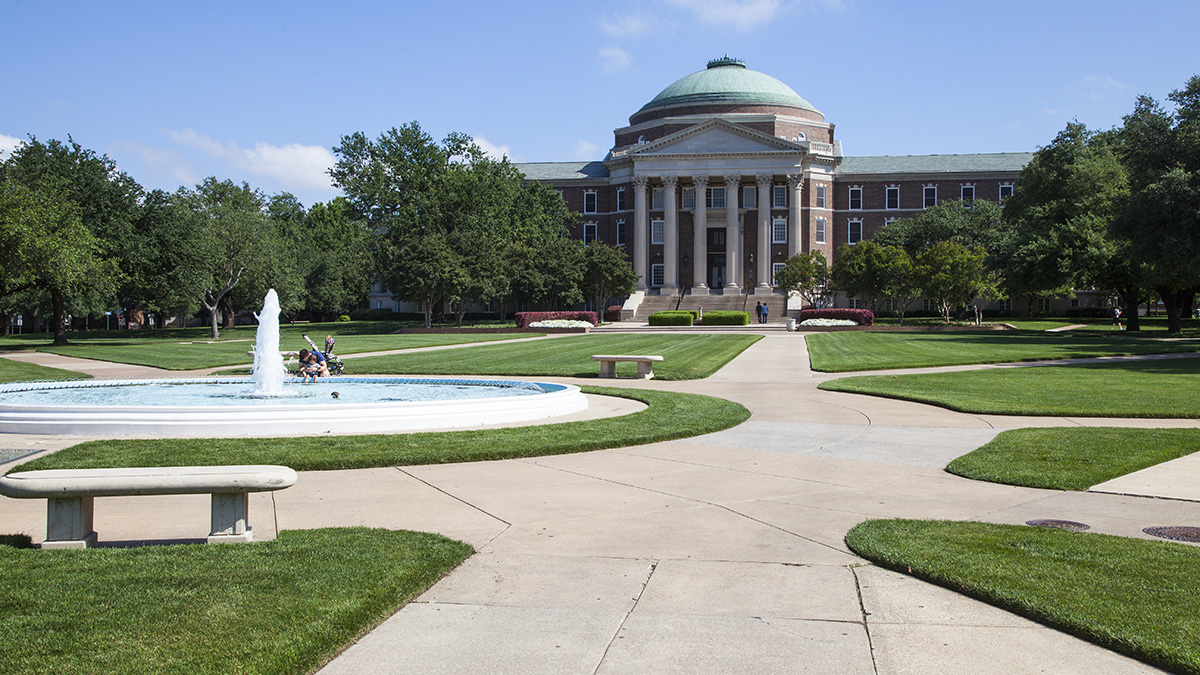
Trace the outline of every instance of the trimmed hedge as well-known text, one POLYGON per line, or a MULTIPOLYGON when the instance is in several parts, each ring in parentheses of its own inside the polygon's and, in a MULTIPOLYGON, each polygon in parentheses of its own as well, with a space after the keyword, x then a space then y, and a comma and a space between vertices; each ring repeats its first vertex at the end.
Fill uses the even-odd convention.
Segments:
POLYGON ((515 317, 517 327, 521 329, 527 328, 530 323, 553 320, 569 320, 589 322, 594 326, 598 324, 597 314, 593 311, 547 311, 543 312, 516 312, 515 317))
POLYGON ((349 319, 355 321, 399 321, 400 317, 399 313, 389 308, 373 308, 369 309, 358 309, 352 310, 349 314, 349 319))
POLYGON ((608 307, 605 311, 605 322, 619 322, 621 319, 621 314, 623 307, 622 305, 614 305, 608 307))
POLYGON ((842 308, 828 308, 826 309, 804 309, 800 310, 799 322, 809 319, 838 319, 854 321, 860 325, 867 326, 874 325, 874 315, 870 310, 842 308))
POLYGON ((693 326, 695 315, 692 311, 684 311, 670 310, 657 312, 648 317, 649 325, 654 326, 693 326))
POLYGON ((749 312, 743 311, 709 311, 704 314, 702 323, 707 326, 722 325, 748 325, 750 322, 750 316, 749 312))
POLYGON ((1099 307, 1092 306, 1088 307, 1076 307, 1065 310, 1064 316, 1070 318, 1094 318, 1098 319, 1111 318, 1112 314, 1112 308, 1108 307, 1099 307))

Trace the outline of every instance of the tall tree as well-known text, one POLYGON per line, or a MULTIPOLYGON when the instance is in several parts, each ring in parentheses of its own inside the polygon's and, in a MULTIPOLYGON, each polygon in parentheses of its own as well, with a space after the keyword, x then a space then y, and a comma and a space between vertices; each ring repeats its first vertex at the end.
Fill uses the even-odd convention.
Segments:
MULTIPOLYGON (((986 251, 981 247, 970 249, 956 242, 943 240, 924 250, 916 259, 915 274, 924 295, 937 305, 944 320, 949 321, 952 310, 956 307, 968 305, 979 296, 992 297, 998 295, 999 278, 986 265, 986 251)), ((979 314, 977 308, 976 313, 977 323, 979 314)))
POLYGON ((819 251, 814 251, 807 253, 799 253, 786 260, 784 265, 775 275, 775 282, 789 300, 792 294, 797 294, 810 302, 814 302, 817 295, 828 286, 828 264, 823 254, 819 251))
POLYGON ((852 245, 844 245, 838 248, 832 272, 833 279, 848 295, 865 301, 872 312, 879 314, 884 298, 893 297, 898 287, 897 282, 905 277, 905 266, 912 267, 911 257, 901 248, 889 245, 882 245, 872 240, 868 240, 852 245))
POLYGON ((583 289, 593 301, 598 317, 603 321, 608 301, 614 297, 631 295, 636 288, 637 276, 623 247, 611 246, 598 241, 592 241, 585 247, 583 255, 583 289))
POLYGON ((1001 207, 994 203, 982 200, 967 202, 959 201, 942 203, 924 210, 918 215, 896 221, 881 229, 871 240, 880 245, 890 245, 902 248, 915 259, 921 252, 939 242, 948 241, 957 243, 968 248, 982 247, 989 252, 999 249, 1002 242, 1008 238, 1009 224, 1001 221, 1001 207))

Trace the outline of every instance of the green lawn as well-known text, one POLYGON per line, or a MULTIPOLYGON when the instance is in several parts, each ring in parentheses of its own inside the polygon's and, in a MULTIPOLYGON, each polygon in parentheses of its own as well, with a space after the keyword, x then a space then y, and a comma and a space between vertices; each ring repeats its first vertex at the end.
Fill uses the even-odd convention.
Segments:
POLYGON ((453 569, 473 551, 469 545, 434 534, 361 528, 283 531, 277 540, 245 544, 181 545, 73 550, 20 549, 0 544, 0 608, 0 632, 6 641, 0 672, 66 675, 102 673, 148 674, 307 674, 453 569))
POLYGON ((809 336, 807 341, 812 367, 818 371, 839 372, 1041 360, 1121 355, 1200 351, 1200 339, 1172 340, 1167 341, 1116 331, 1104 334, 1070 331, 1058 333, 1039 331, 979 331, 912 333, 862 332, 820 333, 809 336))
POLYGON ((1004 318, 1000 319, 996 319, 996 322, 1009 324, 1021 330, 1029 330, 1042 331, 1074 325, 1082 323, 1077 321, 1053 319, 1013 319, 1004 318))
POLYGON ((90 379, 90 376, 81 373, 16 361, 0 357, 0 383, 52 380, 90 379))
MULTIPOLYGON (((43 337, 0 340, 0 346, 30 349, 68 356, 155 367, 171 370, 188 370, 245 364, 253 360, 246 355, 255 342, 256 327, 239 327, 222 332, 220 341, 209 341, 208 333, 193 329, 167 329, 152 331, 93 332, 71 334, 71 345, 54 347, 43 337)), ((325 335, 332 334, 336 339, 335 352, 342 355, 355 353, 470 343, 540 336, 536 333, 471 334, 391 334, 395 324, 387 322, 352 322, 281 326, 280 346, 282 350, 297 351, 308 346, 301 336, 306 332, 318 346, 323 346, 325 335)))
POLYGON ((841 378, 821 383, 820 389, 873 395, 929 403, 962 412, 986 414, 1054 416, 1169 418, 1200 418, 1200 358, 1175 359, 1061 366, 1007 368, 947 373, 890 376, 886 375, 841 378))
POLYGON ((741 404, 713 397, 680 393, 584 386, 584 392, 620 396, 645 402, 650 407, 632 414, 612 418, 499 429, 401 434, 250 439, 240 438, 218 439, 107 440, 84 442, 21 465, 20 470, 63 468, 251 464, 282 464, 298 470, 327 470, 491 460, 581 452, 606 448, 625 447, 699 435, 732 427, 748 419, 750 414, 741 404))
MULTIPOLYGON (((449 352, 433 352, 357 358, 350 364, 355 372, 378 374, 474 375, 598 377, 599 364, 590 360, 590 356, 607 354, 662 355, 664 360, 654 366, 655 379, 683 380, 704 378, 712 374, 762 337, 757 335, 710 335, 706 334, 650 335, 609 334, 571 336, 524 343, 490 345, 449 352)), ((617 365, 618 376, 632 376, 636 371, 636 364, 622 363, 617 365)))
POLYGON ((982 600, 1175 673, 1200 674, 1200 595, 1195 588, 1200 572, 1200 548, 1180 544, 1038 528, 966 522, 885 520, 863 522, 848 533, 845 542, 858 554, 886 568, 913 575, 982 600))
POLYGON ((1081 491, 1108 480, 1200 451, 1200 429, 1152 429, 1067 427, 1016 429, 1002 432, 987 444, 952 461, 947 467, 947 471, 972 479, 1027 487, 1081 491))

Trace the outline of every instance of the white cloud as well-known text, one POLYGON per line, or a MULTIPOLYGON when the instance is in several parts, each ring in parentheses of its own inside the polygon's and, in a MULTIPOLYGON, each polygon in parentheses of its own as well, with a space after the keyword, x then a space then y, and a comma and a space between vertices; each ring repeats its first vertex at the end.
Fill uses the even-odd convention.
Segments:
POLYGON ((600 158, 601 154, 601 146, 584 140, 579 140, 572 152, 572 158, 580 160, 595 160, 600 158))
POLYGON ((487 139, 481 136, 475 136, 474 141, 488 156, 496 160, 500 160, 507 156, 511 159, 511 151, 509 146, 498 146, 492 143, 487 139))
POLYGON ((222 143, 188 128, 181 131, 167 131, 169 137, 179 145, 194 148, 236 169, 260 176, 272 178, 285 189, 299 191, 318 189, 331 190, 331 183, 327 171, 336 161, 331 151, 322 146, 307 146, 295 143, 278 146, 259 141, 253 148, 242 148, 236 142, 222 143))
POLYGON ((0 161, 4 161, 11 153, 26 142, 24 140, 2 134, 0 134, 0 161))
POLYGON ((596 60, 605 74, 611 75, 627 69, 632 65, 634 59, 630 53, 618 47, 607 47, 599 50, 596 60))
POLYGON ((1092 102, 1096 102, 1126 93, 1130 88, 1126 85, 1121 83, 1110 76, 1104 75, 1091 75, 1085 77, 1068 89, 1068 93, 1092 102))
POLYGON ((112 156, 128 153, 136 154, 147 166, 150 171, 160 176, 167 176, 172 180, 184 185, 191 185, 199 182, 200 178, 195 168, 195 163, 178 151, 156 147, 138 142, 119 142, 111 145, 107 152, 112 156))
POLYGON ((607 16, 599 19, 599 27, 602 32, 613 37, 630 37, 640 35, 649 31, 654 23, 653 17, 645 12, 639 12, 635 14, 618 16, 607 16))
POLYGON ((723 26, 731 26, 738 30, 744 31, 773 19, 781 8, 781 0, 662 0, 668 4, 690 12, 701 22, 723 26))

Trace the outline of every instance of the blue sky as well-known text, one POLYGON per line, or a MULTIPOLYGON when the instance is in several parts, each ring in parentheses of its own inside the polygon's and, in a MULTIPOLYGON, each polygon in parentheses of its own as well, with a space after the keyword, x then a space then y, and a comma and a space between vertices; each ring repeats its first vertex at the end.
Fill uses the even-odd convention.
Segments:
POLYGON ((493 3, 429 2, 91 2, 59 0, 1 1, 0 154, 30 133, 42 140, 71 136, 82 145, 109 156, 144 186, 169 190, 213 176, 245 181, 269 194, 290 190, 307 205, 337 196, 324 173, 341 136, 360 130, 371 136, 414 119, 438 139, 453 130, 471 134, 486 148, 520 162, 601 159, 612 142, 612 131, 667 85, 726 53, 786 83, 825 114, 849 155, 1030 151, 1048 142, 1073 118, 1099 129, 1117 125, 1142 92, 1161 99, 1200 70, 1200 2, 1167 0, 1145 3, 1061 0, 987 2, 836 0, 677 0, 493 3))

